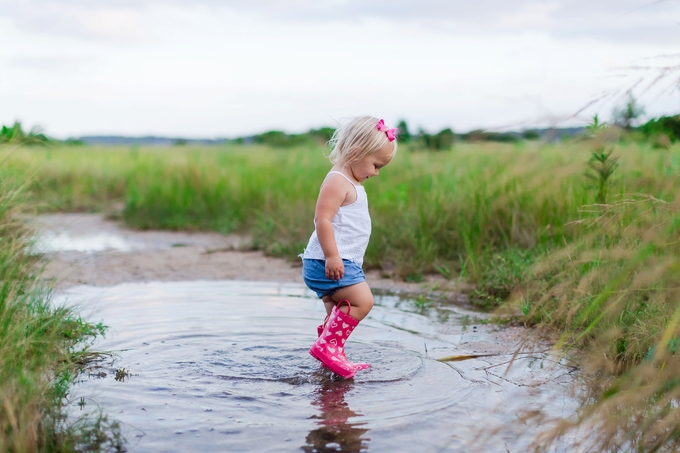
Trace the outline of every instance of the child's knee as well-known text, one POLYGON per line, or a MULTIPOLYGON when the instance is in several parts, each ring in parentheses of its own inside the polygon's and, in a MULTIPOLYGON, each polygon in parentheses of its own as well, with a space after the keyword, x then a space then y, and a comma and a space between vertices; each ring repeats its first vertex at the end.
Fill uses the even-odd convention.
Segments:
POLYGON ((374 304, 374 298, 372 294, 368 297, 364 305, 364 306, 367 311, 369 311, 373 308, 374 304))
POLYGON ((357 307, 360 312, 359 315, 362 319, 371 311, 374 305, 374 299, 371 293, 367 296, 362 298, 360 302, 357 307))

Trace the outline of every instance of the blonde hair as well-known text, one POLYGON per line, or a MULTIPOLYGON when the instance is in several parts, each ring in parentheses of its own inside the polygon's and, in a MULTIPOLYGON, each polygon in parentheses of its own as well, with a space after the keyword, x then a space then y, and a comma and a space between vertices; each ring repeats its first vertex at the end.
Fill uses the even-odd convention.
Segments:
MULTIPOLYGON (((344 167, 351 164, 361 161, 366 156, 376 152, 390 142, 385 132, 378 130, 377 126, 380 119, 368 116, 362 116, 349 119, 339 125, 328 143, 332 150, 328 157, 332 164, 340 164, 344 167)), ((397 153, 397 139, 392 142, 394 146, 392 157, 397 153)))

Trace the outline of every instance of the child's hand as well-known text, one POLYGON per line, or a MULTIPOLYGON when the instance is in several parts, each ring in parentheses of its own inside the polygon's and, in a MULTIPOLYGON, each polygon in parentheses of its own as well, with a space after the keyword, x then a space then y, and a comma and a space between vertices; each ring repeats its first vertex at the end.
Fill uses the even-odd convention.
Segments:
POLYGON ((326 277, 332 280, 340 280, 344 275, 344 265, 342 260, 339 255, 331 258, 326 258, 325 271, 326 277))

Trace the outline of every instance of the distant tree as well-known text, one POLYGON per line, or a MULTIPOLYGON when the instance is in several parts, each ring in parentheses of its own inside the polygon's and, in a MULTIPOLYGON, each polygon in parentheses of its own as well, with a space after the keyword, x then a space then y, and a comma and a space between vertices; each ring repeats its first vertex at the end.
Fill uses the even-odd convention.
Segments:
POLYGON ((524 139, 529 140, 538 140, 540 136, 539 135, 538 131, 534 130, 526 130, 528 131, 524 131, 522 135, 524 139))
POLYGON ((256 143, 270 146, 276 148, 287 148, 309 144, 312 139, 308 133, 302 134, 287 134, 282 131, 273 130, 253 136, 253 142, 256 143))
POLYGON ((624 106, 614 108, 612 113, 614 122, 617 125, 627 130, 632 130, 632 123, 638 118, 645 113, 644 107, 640 105, 632 94, 629 94, 628 100, 624 106))
POLYGON ((450 149, 453 144, 455 136, 453 132, 450 128, 446 128, 435 134, 429 134, 421 130, 420 135, 424 144, 426 148, 434 151, 450 149))
POLYGON ((64 144, 70 146, 81 146, 85 145, 85 142, 79 139, 75 138, 69 138, 65 140, 64 139, 64 144))
POLYGON ((486 140, 491 141, 507 143, 512 143, 518 141, 518 137, 512 133, 508 133, 488 132, 486 135, 486 140))
POLYGON ((397 127, 399 131, 398 135, 398 139, 402 142, 407 143, 411 141, 412 140, 412 136, 410 132, 407 124, 405 120, 401 119, 398 124, 397 127))
POLYGON ((436 134, 435 136, 437 140, 438 148, 442 150, 451 148, 454 142, 455 135, 451 128, 445 128, 436 134))

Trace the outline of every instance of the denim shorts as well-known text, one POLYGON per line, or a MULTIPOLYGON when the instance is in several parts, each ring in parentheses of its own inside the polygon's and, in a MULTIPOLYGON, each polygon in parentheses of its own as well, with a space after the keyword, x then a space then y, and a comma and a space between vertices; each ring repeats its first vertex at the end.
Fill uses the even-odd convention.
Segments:
POLYGON ((303 259, 303 267, 302 274, 305 284, 321 298, 328 295, 332 295, 336 291, 341 288, 354 285, 365 281, 365 275, 361 267, 357 264, 349 260, 343 259, 344 269, 344 276, 339 280, 332 280, 325 276, 325 260, 307 259, 303 259))

